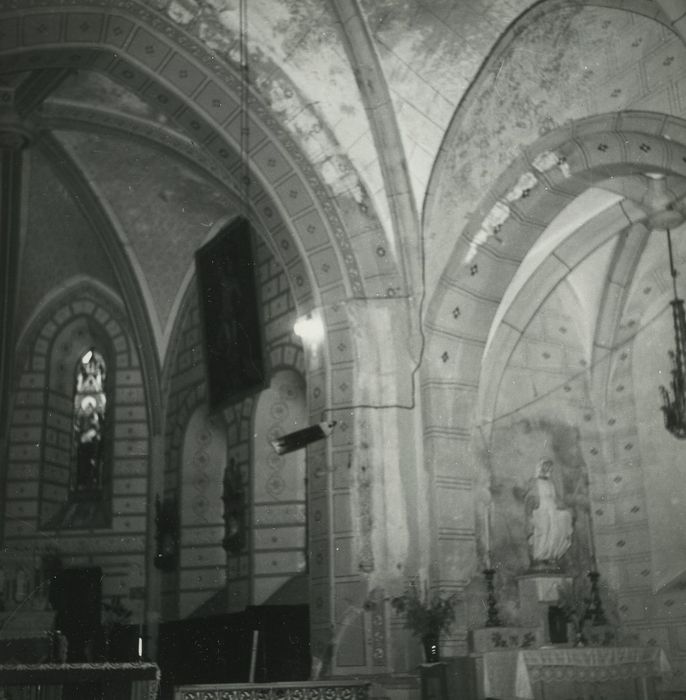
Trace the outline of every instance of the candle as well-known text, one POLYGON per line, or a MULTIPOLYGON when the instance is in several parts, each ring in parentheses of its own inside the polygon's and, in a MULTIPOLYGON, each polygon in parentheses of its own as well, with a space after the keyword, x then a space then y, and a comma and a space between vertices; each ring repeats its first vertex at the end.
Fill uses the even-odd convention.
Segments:
POLYGON ((249 679, 249 683, 254 683, 256 663, 257 653, 258 647, 259 631, 257 630, 253 630, 252 645, 250 661, 249 679))
POLYGON ((589 554, 591 562, 591 565, 596 572, 598 569, 596 555, 594 538, 593 519, 589 511, 588 518, 588 536, 589 554))
POLYGON ((491 569, 491 519, 492 501, 489 501, 486 507, 486 511, 484 521, 484 537, 485 545, 486 569, 491 569))

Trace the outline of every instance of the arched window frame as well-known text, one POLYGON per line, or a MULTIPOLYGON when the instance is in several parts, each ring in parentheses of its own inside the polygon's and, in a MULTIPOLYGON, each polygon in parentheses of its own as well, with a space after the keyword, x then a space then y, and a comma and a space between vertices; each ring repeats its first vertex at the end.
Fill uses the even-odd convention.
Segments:
POLYGON ((79 356, 74 369, 73 394, 73 433, 70 487, 70 491, 92 498, 100 498, 104 479, 105 458, 107 444, 106 433, 108 406, 107 363, 99 347, 94 345, 79 356))
POLYGON ((12 488, 7 494, 4 522, 6 536, 21 539, 33 531, 116 530, 128 533, 139 526, 140 518, 146 511, 145 498, 137 484, 148 475, 150 424, 155 411, 150 411, 146 397, 156 381, 147 378, 131 325, 120 300, 108 290, 92 280, 77 279, 53 298, 46 299, 21 335, 17 356, 23 358, 15 379, 17 389, 11 417, 10 460, 7 471, 12 488), (72 467, 74 369, 82 356, 92 345, 100 350, 107 365, 107 417, 103 458, 102 489, 98 499, 85 498, 78 500, 69 489, 72 467), (35 506, 28 508, 27 493, 36 494, 35 506))

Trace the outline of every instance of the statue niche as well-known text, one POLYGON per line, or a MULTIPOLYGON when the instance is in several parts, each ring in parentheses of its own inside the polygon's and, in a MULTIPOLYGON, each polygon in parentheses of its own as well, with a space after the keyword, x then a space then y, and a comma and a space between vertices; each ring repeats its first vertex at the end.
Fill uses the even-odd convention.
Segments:
POLYGON ((527 491, 525 502, 527 518, 529 554, 531 561, 531 569, 537 571, 560 571, 559 561, 570 547, 573 530, 571 510, 562 507, 553 479, 553 460, 543 459, 538 462, 534 476, 527 491))
POLYGON ((226 467, 223 480, 223 491, 222 495, 223 505, 223 516, 225 524, 225 535, 221 544, 228 554, 238 554, 243 550, 245 543, 246 491, 240 468, 232 457, 226 467))

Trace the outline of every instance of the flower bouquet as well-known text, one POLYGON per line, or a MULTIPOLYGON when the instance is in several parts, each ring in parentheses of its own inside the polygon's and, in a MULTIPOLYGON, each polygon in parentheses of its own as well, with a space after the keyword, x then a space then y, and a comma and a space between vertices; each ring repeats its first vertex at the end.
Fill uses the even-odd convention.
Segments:
POLYGON ((438 593, 430 594, 426 583, 421 592, 415 582, 411 581, 407 586, 404 594, 391 599, 391 605, 396 612, 404 615, 405 621, 404 627, 411 630, 412 634, 421 638, 424 646, 426 661, 431 662, 438 661, 440 657, 438 643, 438 639, 441 633, 447 630, 455 618, 456 595, 444 596, 438 593))

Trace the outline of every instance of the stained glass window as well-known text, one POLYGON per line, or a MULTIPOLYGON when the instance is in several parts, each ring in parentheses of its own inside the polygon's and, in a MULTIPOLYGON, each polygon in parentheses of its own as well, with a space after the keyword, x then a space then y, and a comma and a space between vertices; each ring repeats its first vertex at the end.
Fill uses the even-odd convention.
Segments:
POLYGON ((105 391, 106 367, 103 357, 95 348, 91 348, 78 361, 75 373, 74 414, 73 430, 76 459, 76 471, 72 487, 77 491, 91 491, 99 489, 102 484, 102 457, 103 439, 106 410, 106 395, 105 391))

